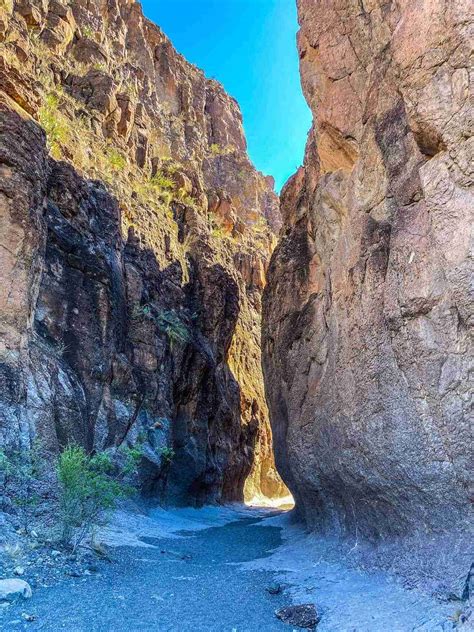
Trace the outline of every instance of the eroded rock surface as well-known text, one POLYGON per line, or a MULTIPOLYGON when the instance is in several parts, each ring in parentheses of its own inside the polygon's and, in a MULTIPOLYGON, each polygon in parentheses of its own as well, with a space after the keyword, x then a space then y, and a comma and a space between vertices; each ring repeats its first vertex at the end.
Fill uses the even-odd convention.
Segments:
POLYGON ((468 520, 472 501, 472 342, 473 306, 470 228, 472 224, 472 108, 469 103, 472 26, 469 2, 434 0, 424 2, 330 1, 298 0, 300 29, 298 43, 303 89, 314 116, 303 167, 289 180, 282 194, 283 233, 270 265, 268 284, 264 294, 264 369, 273 427, 277 464, 309 525, 332 532, 375 537, 459 526, 468 520))
POLYGON ((249 493, 263 491, 277 495, 284 488, 274 469, 260 364, 260 310, 265 271, 279 224, 278 200, 268 179, 254 169, 248 158, 238 105, 221 87, 178 54, 159 28, 144 18, 139 3, 121 0, 106 3, 98 1, 25 0, 0 4, 0 263, 3 275, 0 290, 0 447, 26 446, 37 436, 53 452, 73 440, 96 451, 122 445, 142 446, 140 472, 143 490, 181 503, 243 498, 245 481, 250 472, 249 493))

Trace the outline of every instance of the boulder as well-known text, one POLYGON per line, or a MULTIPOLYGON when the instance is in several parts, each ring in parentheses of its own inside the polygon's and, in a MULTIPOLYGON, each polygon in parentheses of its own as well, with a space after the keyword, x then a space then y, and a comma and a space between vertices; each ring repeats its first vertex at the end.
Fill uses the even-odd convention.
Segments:
POLYGON ((15 601, 18 599, 27 599, 32 597, 32 591, 30 586, 26 581, 16 578, 6 579, 0 580, 0 602, 4 601, 11 602, 15 601))

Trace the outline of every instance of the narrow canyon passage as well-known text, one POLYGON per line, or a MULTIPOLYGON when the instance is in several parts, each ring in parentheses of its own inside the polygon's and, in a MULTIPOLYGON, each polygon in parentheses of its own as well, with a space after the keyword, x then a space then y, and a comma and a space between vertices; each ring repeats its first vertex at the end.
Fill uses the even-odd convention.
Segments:
MULTIPOLYGON (((135 0, 0 0, 0 629, 87 632, 266 632, 317 628, 318 632, 466 632, 474 626, 472 379, 473 372, 472 225, 473 152, 471 87, 472 19, 467 0, 296 0, 299 30, 292 53, 311 121, 303 158, 293 166, 284 142, 277 149, 282 189, 250 160, 241 108, 224 86, 185 58, 135 0)), ((284 29, 275 24, 275 47, 255 37, 265 63, 240 64, 242 84, 253 72, 258 75, 249 111, 279 106, 291 121, 284 86, 286 60, 273 59, 284 29), (262 80, 271 76, 281 96, 271 105, 262 80)), ((210 54, 223 24, 190 37, 210 54)), ((292 0, 243 3, 270 14, 292 0)), ((251 30, 244 22, 238 46, 223 61, 233 63, 251 30)), ((233 3, 222 0, 216 14, 219 21, 233 3)), ((260 147, 270 154, 271 128, 260 147)), ((189 26, 168 0, 179 26, 189 26)))

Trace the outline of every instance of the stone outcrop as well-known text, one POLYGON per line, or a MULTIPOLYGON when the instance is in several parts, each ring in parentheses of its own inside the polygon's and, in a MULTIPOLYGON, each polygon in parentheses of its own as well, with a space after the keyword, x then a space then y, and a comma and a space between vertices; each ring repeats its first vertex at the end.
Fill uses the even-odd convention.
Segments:
POLYGON ((272 259, 264 299, 263 352, 267 394, 271 412, 277 467, 296 498, 297 507, 310 526, 333 533, 378 537, 463 526, 469 519, 472 502, 472 340, 473 306, 470 231, 472 224, 472 108, 469 104, 472 31, 470 2, 440 0, 389 2, 378 1, 300 0, 298 45, 303 89, 314 116, 303 167, 289 180, 282 193, 283 230, 272 259))
POLYGON ((126 445, 142 447, 140 474, 143 491, 181 503, 243 498, 246 478, 248 493, 279 494, 285 490, 273 466, 270 432, 260 365, 260 310, 265 271, 279 224, 278 201, 267 178, 255 170, 248 158, 239 107, 217 82, 209 79, 177 53, 159 28, 144 18, 139 4, 129 0, 73 0, 25 0, 0 3, 0 269, 0 447, 26 446, 37 436, 53 453, 72 440, 94 451, 126 445))

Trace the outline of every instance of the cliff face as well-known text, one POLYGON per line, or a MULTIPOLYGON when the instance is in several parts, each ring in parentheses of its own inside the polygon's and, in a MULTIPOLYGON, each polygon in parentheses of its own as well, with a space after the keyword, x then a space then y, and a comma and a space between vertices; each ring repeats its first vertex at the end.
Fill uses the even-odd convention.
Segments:
POLYGON ((273 467, 269 425, 260 366, 260 302, 265 270, 279 224, 278 201, 267 178, 255 171, 248 159, 239 108, 220 86, 182 58, 159 29, 143 17, 139 4, 132 1, 79 0, 68 3, 57 0, 8 0, 0 5, 0 265, 3 273, 0 294, 0 446, 27 446, 35 436, 53 451, 73 440, 94 450, 123 445, 141 445, 144 454, 139 470, 144 490, 180 503, 243 498, 245 480, 249 474, 248 491, 278 495, 284 488, 273 467))
POLYGON ((263 351, 267 393, 271 411, 277 466, 296 498, 298 508, 311 526, 334 532, 377 536, 451 527, 468 519, 472 478, 469 369, 472 364, 472 301, 469 230, 472 220, 472 130, 469 115, 469 42, 472 35, 468 2, 421 1, 381 2, 377 0, 347 1, 300 0, 298 45, 303 89, 314 116, 303 167, 288 182, 282 194, 283 232, 272 258, 264 301, 263 351))

